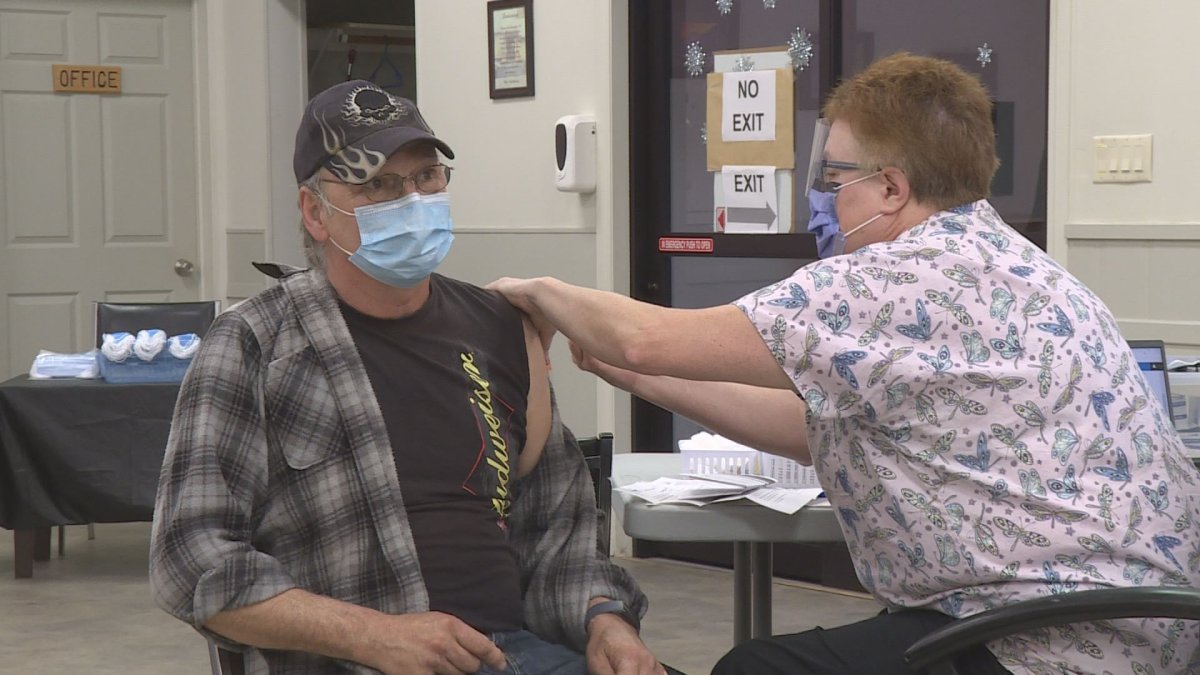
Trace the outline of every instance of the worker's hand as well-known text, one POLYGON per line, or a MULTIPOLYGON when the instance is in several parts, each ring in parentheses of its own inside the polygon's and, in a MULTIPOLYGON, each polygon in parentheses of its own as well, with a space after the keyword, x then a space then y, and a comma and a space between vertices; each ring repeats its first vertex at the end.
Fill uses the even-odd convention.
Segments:
POLYGON ((535 309, 536 286, 539 284, 540 280, 536 278, 528 279, 503 277, 488 284, 485 288, 501 293, 511 304, 527 313, 533 313, 535 309))
POLYGON ((639 374, 607 363, 597 359, 589 353, 584 351, 578 344, 573 341, 568 342, 574 364, 580 369, 597 375, 615 387, 628 391, 632 391, 639 374))
POLYGON ((496 670, 506 670, 507 662, 503 652, 487 637, 453 616, 438 612, 428 612, 398 615, 383 615, 370 626, 370 649, 361 662, 388 675, 463 675, 477 672, 485 664, 496 670))
POLYGON ((596 675, 666 675, 665 669, 643 643, 634 628, 616 615, 602 614, 593 618, 588 627, 589 637, 586 650, 586 657, 589 673, 596 675))
POLYGON ((546 318, 536 304, 536 289, 542 283, 543 279, 523 279, 504 277, 490 283, 485 288, 501 293, 511 304, 525 313, 529 318, 536 330, 541 341, 549 363, 549 352, 552 342, 557 330, 546 318))

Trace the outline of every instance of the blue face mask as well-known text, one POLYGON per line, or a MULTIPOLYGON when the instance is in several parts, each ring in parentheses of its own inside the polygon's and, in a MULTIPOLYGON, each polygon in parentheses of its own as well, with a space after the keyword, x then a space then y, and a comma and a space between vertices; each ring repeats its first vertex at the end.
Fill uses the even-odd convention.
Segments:
MULTIPOLYGON (((390 286, 408 288, 416 285, 430 275, 446 257, 454 238, 449 206, 449 195, 445 192, 428 195, 414 193, 393 201, 356 208, 353 215, 357 221, 360 233, 360 247, 351 254, 330 238, 335 247, 348 255, 350 262, 372 278, 390 286)), ((332 208, 346 215, 352 215, 331 204, 332 208)))
POLYGON ((878 214, 857 226, 848 232, 842 232, 836 211, 836 199, 838 191, 853 184, 866 180, 881 173, 877 171, 859 178, 839 185, 828 191, 822 191, 815 188, 810 189, 808 196, 810 209, 810 218, 807 228, 816 238, 818 255, 821 259, 842 255, 845 251, 847 237, 878 219, 883 214, 878 214))
POLYGON ((840 232, 840 226, 836 212, 836 193, 831 191, 822 191, 812 188, 809 192, 808 197, 810 209, 810 218, 807 228, 809 232, 815 234, 818 254, 821 259, 831 257, 832 249, 836 234, 840 232))

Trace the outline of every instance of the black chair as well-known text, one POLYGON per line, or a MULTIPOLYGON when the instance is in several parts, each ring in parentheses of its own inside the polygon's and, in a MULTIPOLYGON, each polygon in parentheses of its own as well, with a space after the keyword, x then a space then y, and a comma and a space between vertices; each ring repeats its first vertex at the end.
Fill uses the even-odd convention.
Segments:
POLYGON ((611 539, 610 513, 611 509, 611 482, 613 446, 613 434, 605 432, 589 438, 579 439, 578 443, 587 463, 594 487, 598 512, 597 532, 599 550, 606 556, 610 555, 611 539))
POLYGON ((168 335, 194 333, 203 338, 219 311, 219 301, 157 303, 119 303, 97 302, 95 320, 95 346, 100 347, 103 333, 126 332, 135 333, 140 330, 151 328, 161 329, 168 335))
POLYGON ((208 648, 210 659, 211 675, 245 675, 243 654, 218 647, 213 640, 208 639, 208 648))
POLYGON ((993 609, 953 622, 918 641, 905 652, 905 659, 914 671, 937 675, 955 675, 959 673, 951 661, 968 648, 1015 633, 1073 623, 1122 618, 1173 618, 1200 620, 1200 589, 1172 587, 1131 587, 1092 590, 1035 599, 993 609))

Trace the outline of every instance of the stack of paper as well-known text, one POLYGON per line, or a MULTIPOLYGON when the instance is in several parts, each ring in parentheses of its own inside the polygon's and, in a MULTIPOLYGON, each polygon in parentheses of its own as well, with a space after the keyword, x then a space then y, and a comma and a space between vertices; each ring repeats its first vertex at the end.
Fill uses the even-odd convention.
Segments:
POLYGON ((684 474, 677 477, 662 477, 652 481, 642 481, 613 488, 654 505, 665 504, 683 504, 697 506, 740 499, 746 499, 785 514, 793 514, 820 496, 820 488, 806 489, 784 488, 776 486, 774 479, 764 476, 742 474, 738 475, 684 474))

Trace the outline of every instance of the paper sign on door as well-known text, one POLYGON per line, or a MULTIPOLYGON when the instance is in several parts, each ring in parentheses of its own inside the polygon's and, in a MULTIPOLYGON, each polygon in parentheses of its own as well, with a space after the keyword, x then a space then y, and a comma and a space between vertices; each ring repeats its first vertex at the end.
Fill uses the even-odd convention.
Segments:
POLYGON ((775 166, 723 166, 722 171, 722 183, 725 207, 725 233, 776 233, 778 229, 778 203, 775 178, 775 166))
POLYGON ((773 141, 776 137, 776 75, 774 71, 749 71, 724 74, 722 97, 722 118, 721 141, 726 142, 757 141, 773 141))

